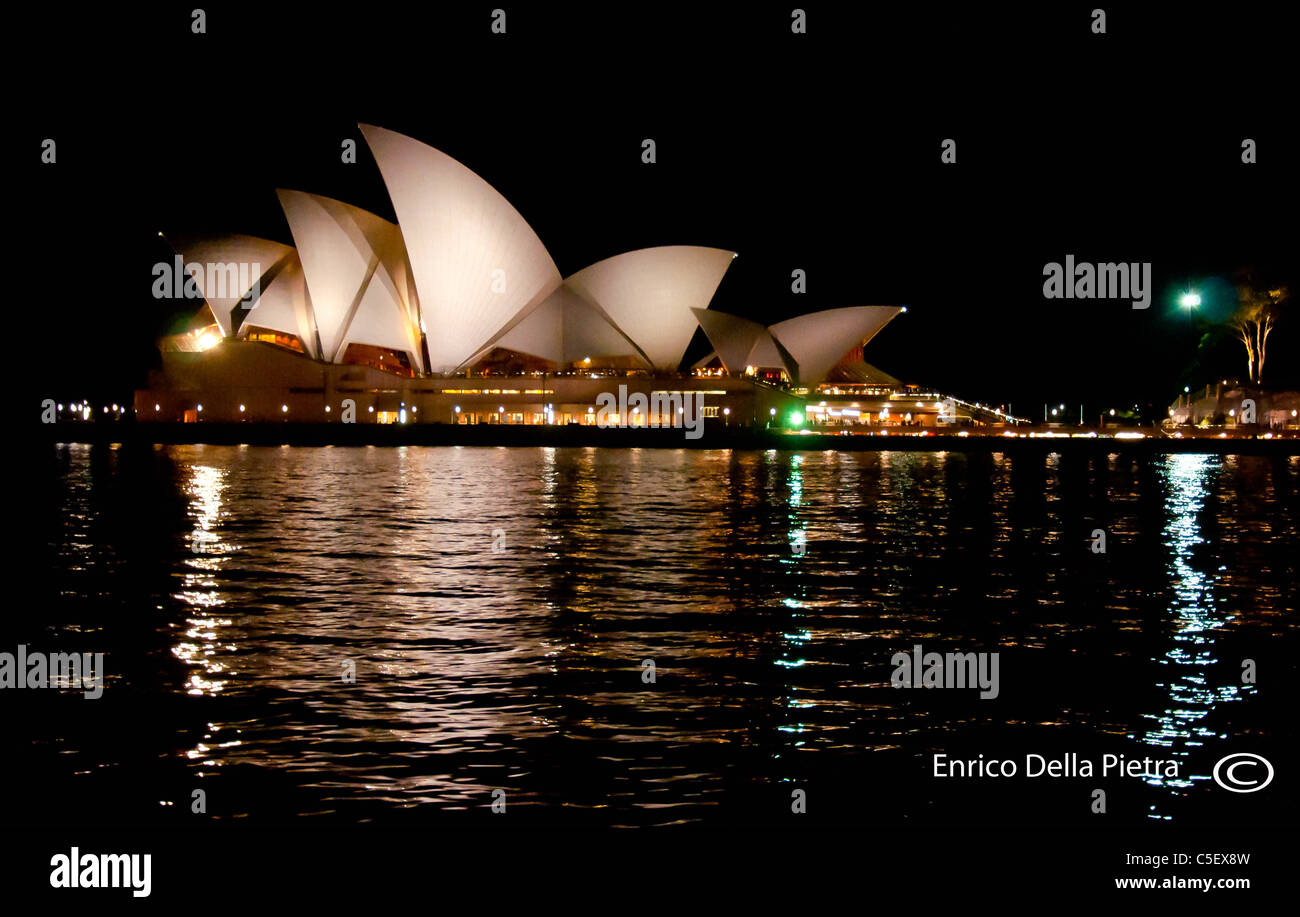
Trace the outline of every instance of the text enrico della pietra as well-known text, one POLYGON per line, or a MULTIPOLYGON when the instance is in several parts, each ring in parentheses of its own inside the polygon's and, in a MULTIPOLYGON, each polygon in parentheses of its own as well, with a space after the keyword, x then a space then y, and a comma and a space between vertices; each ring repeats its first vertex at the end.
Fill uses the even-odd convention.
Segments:
POLYGON ((976 759, 957 759, 941 753, 933 754, 932 776, 943 778, 990 778, 1023 776, 1029 778, 1087 778, 1099 774, 1104 777, 1168 778, 1179 776, 1179 762, 1148 757, 1134 758, 1109 753, 1101 756, 1099 768, 1093 759, 1072 752, 1050 757, 1034 753, 1025 754, 1022 765, 1014 759, 987 758, 982 753, 976 759))

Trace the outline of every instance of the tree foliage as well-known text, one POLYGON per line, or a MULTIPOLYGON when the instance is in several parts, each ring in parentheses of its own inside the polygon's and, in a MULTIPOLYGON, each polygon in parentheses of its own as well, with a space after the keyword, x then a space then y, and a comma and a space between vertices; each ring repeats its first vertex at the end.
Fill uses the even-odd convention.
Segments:
POLYGON ((1248 366, 1247 378, 1252 383, 1261 384, 1267 353, 1268 339, 1280 316, 1283 303, 1289 299, 1289 290, 1285 285, 1275 286, 1259 283, 1252 271, 1243 272, 1237 285, 1238 305, 1228 323, 1246 350, 1248 366))

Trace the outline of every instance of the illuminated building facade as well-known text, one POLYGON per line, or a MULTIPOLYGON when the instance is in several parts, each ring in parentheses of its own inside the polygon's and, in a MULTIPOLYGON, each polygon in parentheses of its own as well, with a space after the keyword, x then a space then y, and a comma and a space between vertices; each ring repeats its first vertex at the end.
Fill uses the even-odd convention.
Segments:
MULTIPOLYGON (((663 246, 618 254, 562 278, 545 246, 514 207, 482 178, 435 148, 392 131, 361 125, 392 200, 398 224, 334 199, 287 189, 276 191, 295 245, 239 235, 206 238, 166 237, 205 304, 184 330, 161 341, 162 366, 134 399, 140 421, 594 424, 598 397, 621 384, 652 399, 656 393, 702 392, 704 418, 722 424, 772 424, 808 410, 807 420, 828 420, 818 389, 854 367, 852 357, 901 310, 888 305, 831 309, 766 326, 708 308, 735 254, 722 249, 697 246, 663 246), (685 351, 701 326, 715 352, 683 373, 685 351)), ((627 426, 663 423, 663 419, 638 413, 619 420, 627 426)), ((899 384, 880 373, 874 388, 899 384)))

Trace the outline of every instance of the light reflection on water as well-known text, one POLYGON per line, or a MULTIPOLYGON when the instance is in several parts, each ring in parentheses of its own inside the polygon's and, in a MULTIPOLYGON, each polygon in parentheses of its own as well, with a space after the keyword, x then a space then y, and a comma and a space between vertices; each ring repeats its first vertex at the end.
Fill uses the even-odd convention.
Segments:
MULTIPOLYGON (((1057 455, 1033 459, 941 453, 812 453, 571 449, 272 449, 189 446, 154 452, 149 474, 169 482, 183 506, 183 520, 142 523, 168 577, 155 585, 140 573, 126 616, 155 615, 158 637, 180 668, 134 673, 140 692, 180 696, 159 755, 181 757, 201 776, 239 773, 238 815, 273 809, 281 779, 290 781, 292 810, 368 818, 403 809, 478 810, 493 787, 509 787, 512 806, 563 806, 612 824, 702 821, 763 786, 886 779, 901 784, 886 802, 907 818, 934 802, 923 754, 979 735, 999 721, 1024 730, 1030 752, 1065 731, 1075 744, 1115 737, 1183 758, 1234 730, 1224 704, 1252 693, 1214 682, 1215 642, 1226 629, 1255 626, 1215 592, 1220 547, 1200 532, 1204 513, 1230 511, 1236 537, 1271 558, 1295 537, 1295 518, 1273 501, 1225 504, 1214 497, 1260 475, 1257 464, 1200 456, 1159 457, 1146 466, 1112 456, 1084 469, 1057 455), (1005 684, 996 706, 889 689, 889 657, 917 641, 948 649, 1001 649, 1005 684), (1115 671, 1165 694, 1161 713, 1108 688, 1115 671), (1101 561, 1086 548, 1087 534, 1103 516, 1114 547, 1101 561), (641 681, 645 659, 656 660, 657 682, 641 681), (1156 544, 1150 560, 1133 553, 1146 537, 1156 544), (1017 684, 1016 671, 1043 674, 1017 684)), ((130 509, 94 501, 103 482, 87 448, 73 447, 63 481, 76 508, 52 540, 55 563, 130 572, 102 528, 104 518, 130 509)), ((1199 778, 1150 782, 1150 817, 1169 818, 1160 801, 1203 791, 1199 778)), ((1288 597, 1267 592, 1263 613, 1281 615, 1289 635, 1288 597)), ((72 579, 69 590, 90 602, 89 579, 72 579)), ((1298 468, 1291 462, 1270 472, 1293 482, 1298 468)))
MULTIPOLYGON (((1166 457, 1163 472, 1168 485, 1169 520, 1164 532, 1174 597, 1170 609, 1170 646, 1156 661, 1165 679, 1157 684, 1168 695, 1169 707, 1158 713, 1144 715, 1153 722, 1139 741, 1159 747, 1181 762, 1180 777, 1148 776, 1147 783, 1172 788, 1178 796, 1195 782, 1211 780, 1209 773, 1193 774, 1189 751, 1228 737, 1203 722, 1218 705, 1239 699, 1239 695, 1254 692, 1254 685, 1214 684, 1213 666, 1219 661, 1216 657, 1216 632, 1235 618, 1215 597, 1215 581, 1219 569, 1205 571, 1205 559, 1196 557, 1198 547, 1205 544, 1198 522, 1218 475, 1220 459, 1209 455, 1182 454, 1166 457)), ((1163 821, 1173 818, 1154 802, 1149 817, 1163 821)))

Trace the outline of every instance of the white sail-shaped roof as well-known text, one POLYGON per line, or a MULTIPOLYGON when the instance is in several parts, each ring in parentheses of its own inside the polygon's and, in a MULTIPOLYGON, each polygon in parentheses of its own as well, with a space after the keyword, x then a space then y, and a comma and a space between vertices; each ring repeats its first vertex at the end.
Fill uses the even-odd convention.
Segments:
POLYGON ((421 142, 386 129, 363 124, 359 126, 372 151, 389 192, 406 245, 425 323, 432 371, 450 373, 481 351, 485 343, 516 317, 528 313, 560 285, 560 274, 544 245, 514 207, 482 178, 449 156, 421 142))
POLYGON ((349 215, 364 235, 371 248, 379 257, 381 265, 391 279, 393 289, 412 327, 418 330, 421 318, 418 298, 407 252, 400 228, 396 225, 374 214, 343 203, 349 215))
POLYGON ((341 339, 336 360, 342 360, 349 344, 355 343, 389 348, 407 353, 413 367, 421 367, 418 342, 398 288, 382 263, 371 276, 356 310, 341 339))
POLYGON ((722 363, 729 373, 740 375, 748 365, 758 365, 750 362, 749 357, 760 338, 766 338, 770 347, 770 339, 766 327, 756 322, 718 311, 698 308, 692 310, 722 363))
POLYGON ((253 325, 297 336, 310 356, 319 358, 316 342, 315 323, 301 262, 295 252, 288 258, 269 282, 244 319, 244 325, 253 325))
POLYGON ((306 278, 321 343, 321 358, 335 363, 342 360, 348 343, 363 343, 407 352, 414 367, 423 369, 419 345, 418 312, 405 282, 405 255, 397 227, 361 209, 318 195, 282 189, 277 192, 296 243, 306 278), (393 269, 404 279, 400 285, 393 277, 393 269))
POLYGON ((665 246, 639 250, 617 255, 587 267, 565 281, 566 285, 600 308, 638 347, 658 370, 676 371, 698 325, 693 309, 707 308, 735 254, 721 249, 693 246, 665 246))
POLYGON ((745 358, 745 365, 766 368, 784 367, 792 379, 796 376, 796 367, 795 362, 787 353, 783 353, 769 330, 764 328, 762 335, 756 336, 752 348, 745 358))
POLYGON ((203 237, 169 236, 168 241, 183 260, 186 273, 194 279, 197 289, 207 302, 224 336, 230 337, 238 323, 232 315, 232 310, 240 306, 244 297, 255 284, 261 287, 261 279, 294 251, 292 247, 268 240, 240 234, 203 237))
POLYGON ((645 358, 631 341, 596 308, 566 286, 561 286, 528 315, 491 342, 490 346, 507 348, 540 357, 562 365, 593 358, 630 356, 644 362, 645 358))
POLYGON ((899 306, 865 306, 825 310, 787 320, 770 326, 771 335, 796 360, 797 370, 791 373, 800 385, 811 386, 818 384, 850 349, 869 340, 902 310, 899 306))

